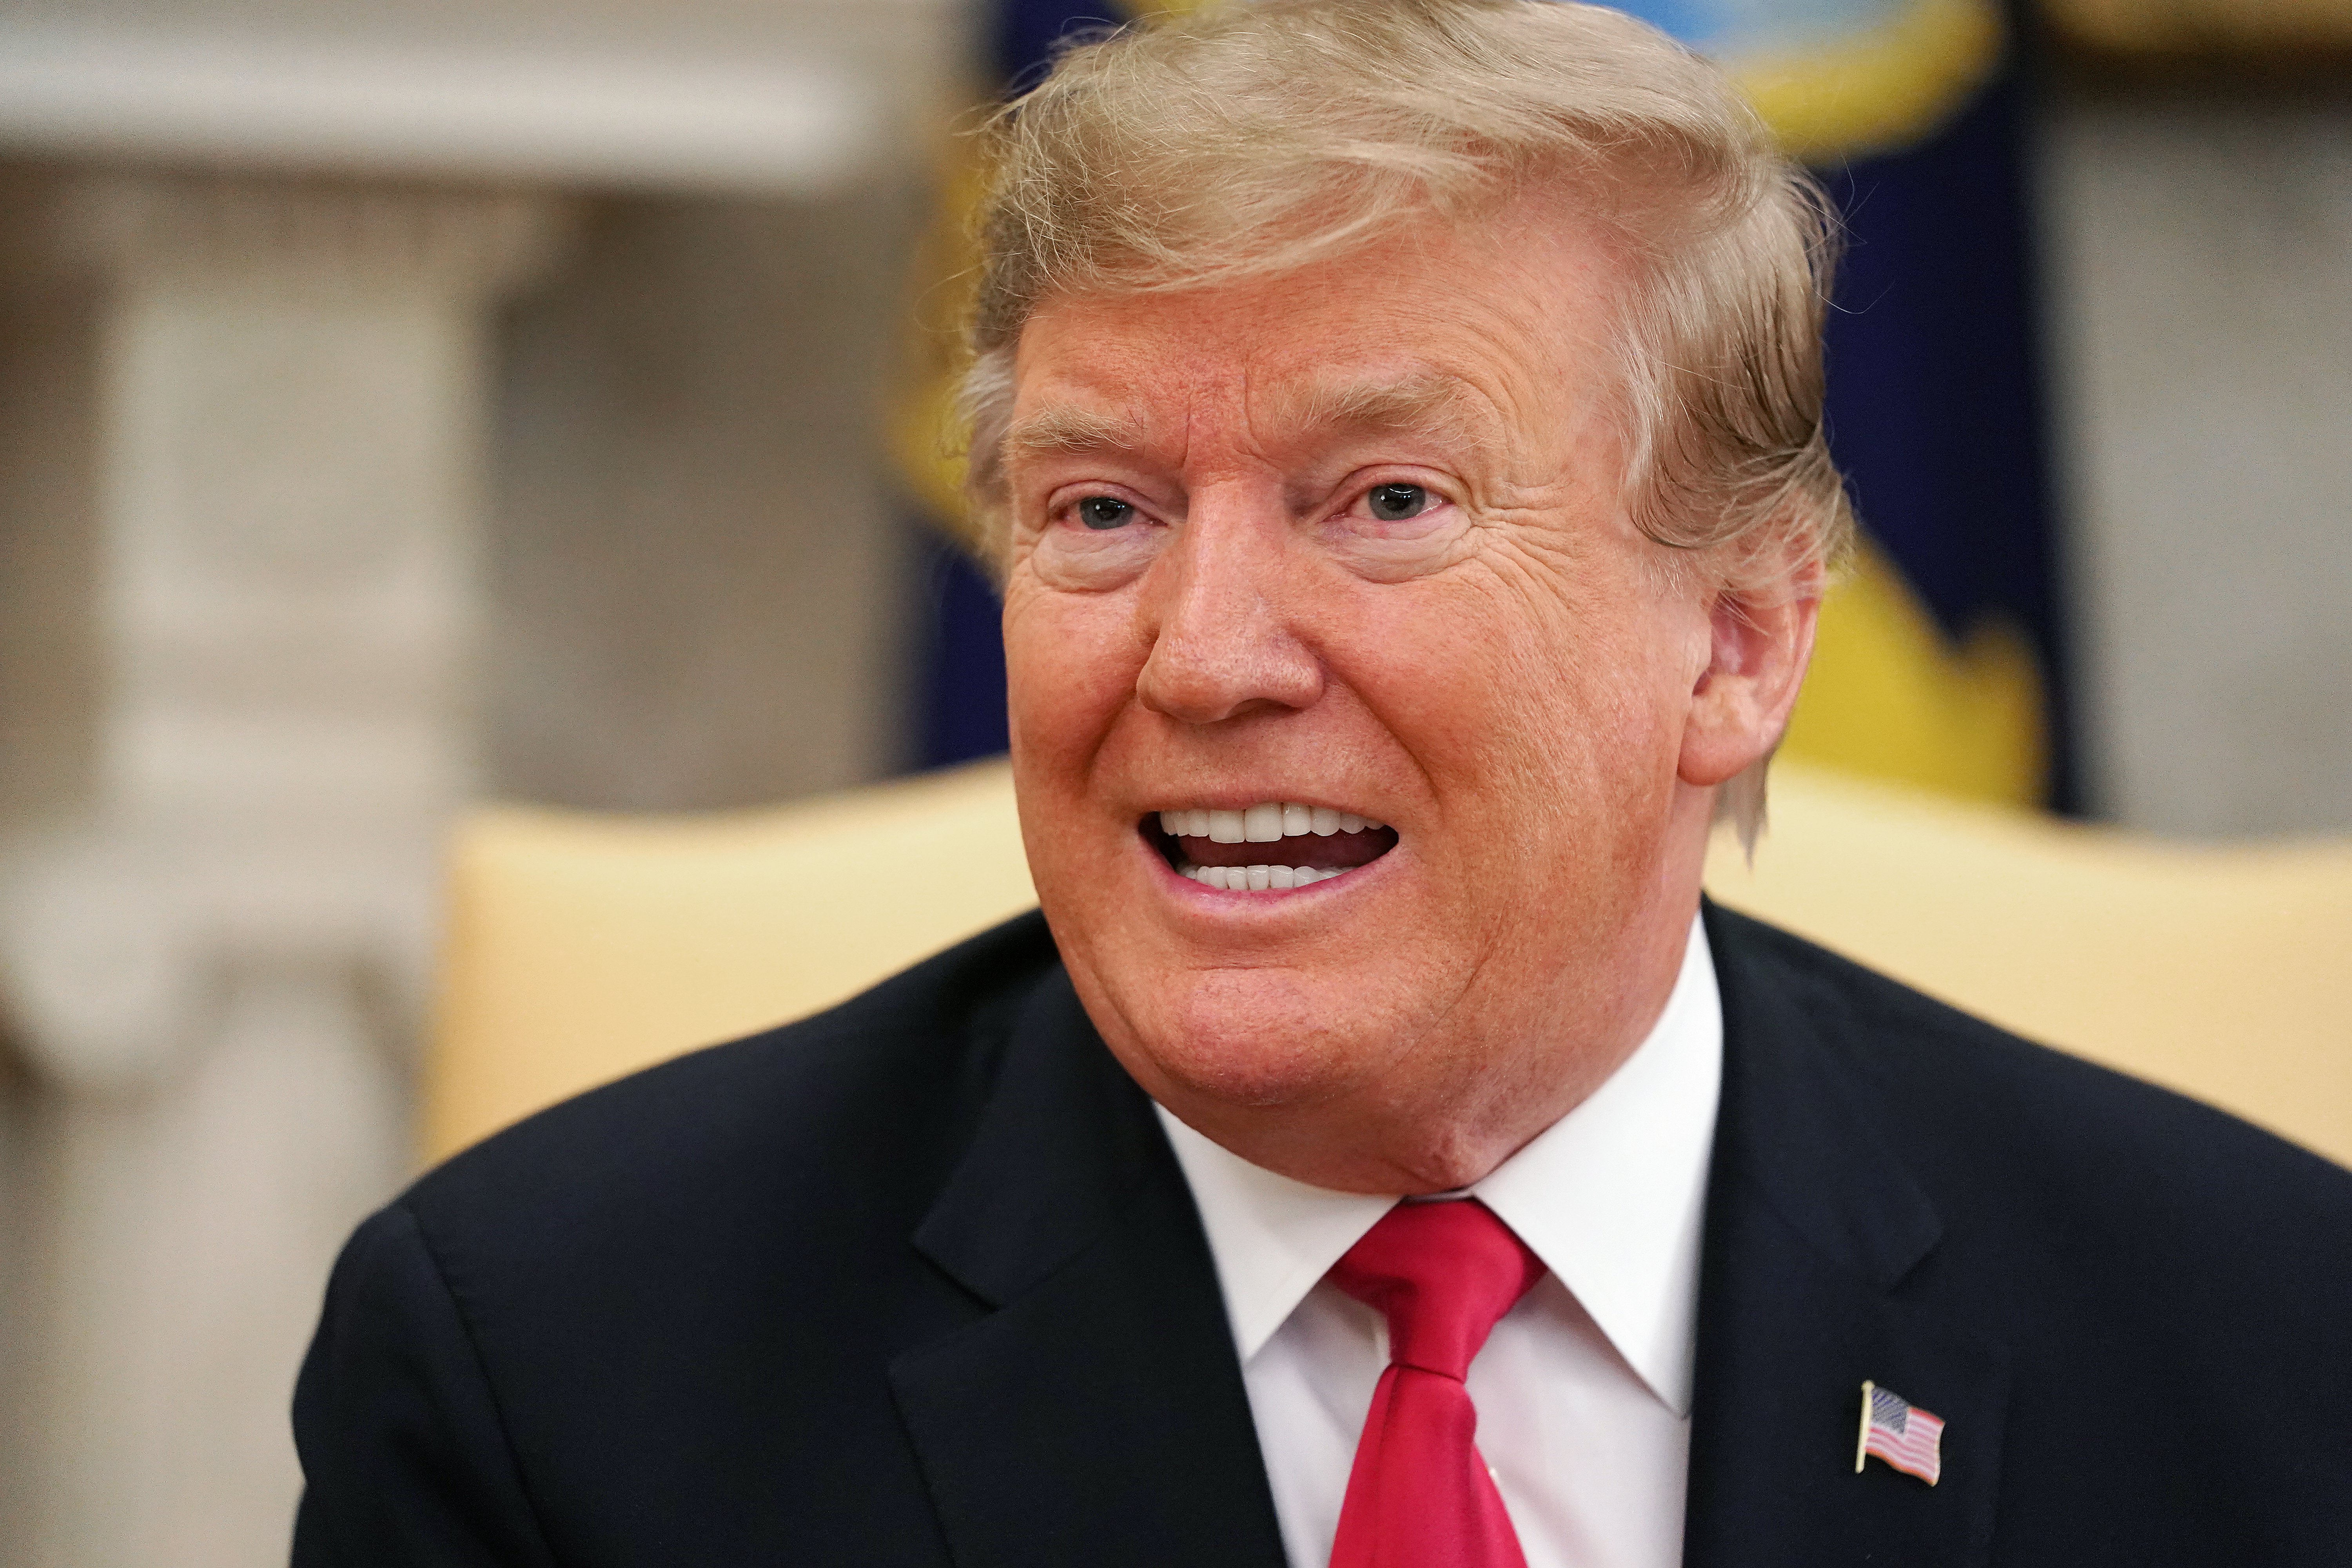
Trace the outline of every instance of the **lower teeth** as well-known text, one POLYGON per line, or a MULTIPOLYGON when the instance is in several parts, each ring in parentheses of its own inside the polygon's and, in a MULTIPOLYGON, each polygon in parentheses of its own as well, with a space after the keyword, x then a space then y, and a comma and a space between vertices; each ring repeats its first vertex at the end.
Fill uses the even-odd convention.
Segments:
POLYGON ((1239 891, 1282 890, 1306 887, 1343 874, 1342 870, 1263 865, 1245 867, 1190 867, 1182 874, 1214 889, 1239 891))

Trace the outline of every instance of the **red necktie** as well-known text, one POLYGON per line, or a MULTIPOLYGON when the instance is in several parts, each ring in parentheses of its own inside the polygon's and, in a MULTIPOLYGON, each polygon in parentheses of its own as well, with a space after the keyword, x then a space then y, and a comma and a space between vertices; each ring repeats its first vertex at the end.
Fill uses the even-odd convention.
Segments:
POLYGON ((1391 1361, 1377 1385, 1353 1463, 1330 1561, 1332 1568, 1525 1568, 1525 1560, 1502 1499, 1475 1447, 1475 1412, 1463 1379, 1496 1323, 1546 1272, 1541 1262, 1500 1219, 1475 1199, 1400 1204, 1381 1219, 1329 1271, 1331 1283, 1386 1316, 1391 1361))

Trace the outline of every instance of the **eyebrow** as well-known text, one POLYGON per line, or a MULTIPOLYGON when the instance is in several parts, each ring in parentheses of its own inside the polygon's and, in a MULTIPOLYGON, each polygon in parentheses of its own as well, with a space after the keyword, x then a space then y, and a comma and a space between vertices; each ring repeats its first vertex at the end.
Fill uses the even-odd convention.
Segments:
POLYGON ((1132 420, 1070 405, 1056 405, 1045 408, 1016 421, 1006 433, 1003 447, 1006 454, 1047 455, 1083 455, 1105 451, 1133 451, 1143 446, 1142 432, 1132 420))
MULTIPOLYGON (((1317 382, 1276 395, 1272 410, 1277 428, 1319 432, 1356 430, 1428 434, 1471 453, 1486 454, 1500 444, 1492 409, 1457 377, 1424 371, 1392 376, 1375 376, 1317 382)), ((1134 453, 1148 445, 1147 433, 1136 419, 1067 404, 1042 408, 1016 421, 1007 431, 1001 448, 1008 456, 1082 456, 1109 451, 1134 453)))
POLYGON ((1488 453, 1499 443, 1493 410, 1462 379, 1424 370, 1398 376, 1375 376, 1317 383, 1277 399, 1276 415, 1286 426, 1323 429, 1381 431, 1431 435, 1472 453, 1488 453))

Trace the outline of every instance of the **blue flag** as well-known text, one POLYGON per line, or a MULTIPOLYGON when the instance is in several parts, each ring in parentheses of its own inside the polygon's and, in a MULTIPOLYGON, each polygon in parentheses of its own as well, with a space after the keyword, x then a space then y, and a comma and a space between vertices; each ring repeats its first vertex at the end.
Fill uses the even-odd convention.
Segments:
MULTIPOLYGON (((921 534, 922 618, 915 752, 919 767, 937 767, 1003 752, 1007 746, 1005 674, 1000 630, 1000 605, 993 588, 967 554, 937 529, 925 529, 921 534)), ((995 74, 1006 92, 1035 80, 1049 68, 1055 45, 1069 34, 1113 26, 1123 19, 1117 6, 1057 0, 993 0, 989 34, 995 74)))

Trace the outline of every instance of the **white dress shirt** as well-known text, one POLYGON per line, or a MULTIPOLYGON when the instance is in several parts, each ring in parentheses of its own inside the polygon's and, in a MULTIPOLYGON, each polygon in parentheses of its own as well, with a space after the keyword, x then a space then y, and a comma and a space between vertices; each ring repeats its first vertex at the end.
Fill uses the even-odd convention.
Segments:
MULTIPOLYGON (((1529 1568, 1671 1568, 1681 1561, 1702 1212, 1721 1073, 1721 1005, 1705 932, 1695 920, 1678 980, 1651 1035, 1599 1089, 1471 1189, 1541 1258, 1550 1272, 1499 1323, 1466 1378, 1478 1417, 1478 1445, 1510 1513, 1529 1568)), ((1323 1275, 1396 1201, 1315 1188, 1248 1163, 1160 1110, 1203 1222, 1222 1286, 1291 1568, 1326 1568, 1360 1433, 1388 1352, 1380 1315, 1323 1281, 1323 1275)))

